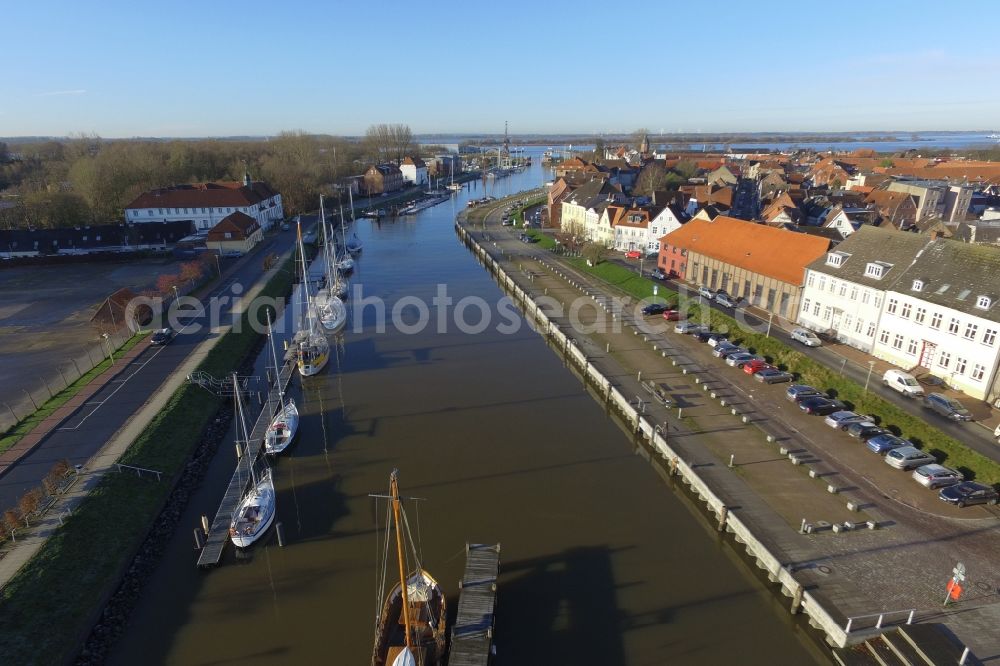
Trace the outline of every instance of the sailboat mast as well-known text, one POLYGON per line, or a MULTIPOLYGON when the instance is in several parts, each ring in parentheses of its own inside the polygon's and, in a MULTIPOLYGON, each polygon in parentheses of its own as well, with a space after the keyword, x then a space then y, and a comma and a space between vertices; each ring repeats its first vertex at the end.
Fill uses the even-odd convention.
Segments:
POLYGON ((306 311, 306 316, 310 333, 315 332, 315 329, 309 289, 308 270, 307 266, 301 229, 301 223, 299 223, 297 229, 299 250, 302 262, 303 291, 305 299, 306 311))
POLYGON ((390 487, 395 526, 397 553, 402 599, 402 607, 405 631, 406 649, 412 652, 411 626, 409 614, 408 591, 404 563, 404 557, 402 543, 402 534, 400 522, 400 502, 398 492, 398 470, 393 470, 390 479, 390 487))
MULTIPOLYGON (((349 200, 351 216, 351 220, 353 223, 355 219, 355 215, 353 201, 353 195, 352 190, 348 187, 349 200)), ((343 225, 343 218, 341 218, 341 222, 343 225)))
POLYGON ((247 464, 251 479, 252 486, 256 487, 257 481, 254 470, 253 462, 250 458, 249 441, 249 435, 247 431, 239 387, 237 374, 234 371, 232 378, 234 394, 236 417, 238 421, 238 427, 237 434, 242 433, 244 448, 244 457, 247 458, 247 464))
POLYGON ((272 359, 274 364, 279 398, 280 413, 284 414, 285 408, 283 400, 283 390, 280 375, 280 370, 277 359, 273 335, 271 315, 269 309, 267 312, 267 318, 268 334, 272 355, 272 359))

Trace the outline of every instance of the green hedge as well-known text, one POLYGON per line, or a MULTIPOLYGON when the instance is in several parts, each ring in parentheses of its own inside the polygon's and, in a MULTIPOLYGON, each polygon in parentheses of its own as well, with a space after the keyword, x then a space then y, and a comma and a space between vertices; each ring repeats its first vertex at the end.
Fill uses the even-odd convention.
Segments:
MULTIPOLYGON (((80 648, 79 641, 104 598, 118 583, 117 576, 147 532, 154 515, 168 495, 172 484, 126 474, 108 474, 59 530, 41 548, 0 593, 0 654, 6 664, 43 664, 64 663, 80 648)), ((167 404, 122 457, 121 462, 163 471, 169 480, 178 477, 208 424, 223 401, 197 387, 185 384, 172 395, 167 404)), ((220 378, 233 370, 253 348, 258 338, 249 325, 248 315, 244 313, 241 331, 226 333, 198 367, 220 378)), ((281 297, 287 294, 293 280, 290 259, 260 292, 264 296, 281 297)))
MULTIPOLYGON (((1000 464, 973 450, 924 421, 871 392, 865 392, 863 386, 814 361, 777 339, 741 328, 735 319, 710 308, 704 314, 697 298, 687 298, 676 293, 668 283, 660 283, 660 295, 671 304, 681 303, 688 308, 690 318, 699 318, 704 316, 714 329, 733 331, 733 339, 779 367, 797 375, 801 381, 831 394, 847 403, 858 412, 875 416, 882 426, 890 429, 937 456, 940 462, 963 472, 967 478, 1000 487, 1000 464)), ((639 299, 652 298, 653 281, 617 264, 605 262, 589 268, 581 258, 568 258, 569 263, 579 270, 587 272, 639 299)))

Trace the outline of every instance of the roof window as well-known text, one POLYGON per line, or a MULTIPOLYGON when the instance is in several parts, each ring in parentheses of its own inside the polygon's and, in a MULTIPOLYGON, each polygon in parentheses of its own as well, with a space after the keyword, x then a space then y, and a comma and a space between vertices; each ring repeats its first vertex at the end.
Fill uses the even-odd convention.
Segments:
POLYGON ((917 292, 921 292, 924 286, 924 282, 918 279, 914 279, 912 285, 912 290, 917 292))
POLYGON ((976 307, 982 309, 988 309, 991 305, 992 300, 989 296, 981 295, 977 297, 976 307))

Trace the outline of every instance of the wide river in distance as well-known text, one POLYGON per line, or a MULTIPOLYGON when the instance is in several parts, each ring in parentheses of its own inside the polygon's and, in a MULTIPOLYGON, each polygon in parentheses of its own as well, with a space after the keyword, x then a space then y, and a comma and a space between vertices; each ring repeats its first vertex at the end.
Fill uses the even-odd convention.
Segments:
MULTIPOLYGON (((201 489, 195 494, 110 661, 115 664, 321 664, 358 666, 370 663, 375 618, 380 606, 376 586, 384 510, 368 493, 387 493, 390 472, 398 467, 402 494, 422 498, 409 506, 408 516, 426 568, 445 588, 452 616, 456 610, 467 543, 502 543, 495 638, 498 665, 826 664, 797 619, 788 616, 786 600, 774 597, 683 494, 666 484, 553 351, 518 316, 514 327, 503 293, 454 233, 454 220, 468 198, 483 196, 482 182, 413 217, 385 221, 359 220, 351 230, 365 243, 351 285, 385 302, 387 325, 379 332, 375 305, 348 324, 342 349, 319 376, 293 382, 292 392, 303 414, 298 442, 273 467, 278 495, 277 520, 282 522, 287 545, 279 548, 274 534, 237 559, 230 545, 219 568, 198 571, 192 534, 201 514, 213 515, 236 461, 231 437, 221 445, 201 489), (455 305, 468 296, 490 303, 491 325, 481 332, 461 331, 455 323, 455 305), (406 296, 429 304, 430 324, 419 332, 417 308, 409 305, 394 326, 391 307, 406 296), (430 301, 443 287, 454 304, 441 317, 430 301)), ((537 159, 529 170, 487 185, 487 192, 499 196, 540 186, 550 176, 537 161, 542 148, 527 149, 537 159)), ((475 325, 482 313, 472 305, 464 309, 464 320, 475 325)))

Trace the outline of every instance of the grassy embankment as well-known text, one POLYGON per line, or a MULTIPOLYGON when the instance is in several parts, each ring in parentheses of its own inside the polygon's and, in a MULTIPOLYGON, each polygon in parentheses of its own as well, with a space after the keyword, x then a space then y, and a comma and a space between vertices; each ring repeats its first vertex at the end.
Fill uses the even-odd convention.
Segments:
MULTIPOLYGON (((54 394, 31 414, 23 418, 17 423, 9 428, 0 438, 0 453, 8 450, 29 433, 40 423, 53 414, 56 410, 67 402, 96 377, 100 375, 112 365, 111 360, 106 358, 69 385, 54 394)), ((120 359, 148 334, 147 331, 135 334, 113 353, 113 358, 120 359)))
MULTIPOLYGON (((144 538, 152 522, 201 437, 202 432, 222 404, 222 399, 188 383, 176 390, 162 410, 121 458, 121 462, 165 472, 165 479, 160 482, 127 474, 111 474, 103 479, 66 522, 0 593, 0 651, 5 663, 22 664, 64 663, 79 647, 79 642, 106 598, 117 584, 118 576, 144 538)), ((198 369, 222 378, 239 365, 255 345, 259 336, 251 329, 249 315, 244 313, 240 332, 228 332, 209 353, 198 369)), ((261 296, 281 298, 288 293, 293 280, 293 264, 289 259, 261 291, 261 296)))
MULTIPOLYGON (((617 264, 604 262, 590 268, 582 258, 568 258, 569 262, 577 269, 595 276, 638 299, 652 299, 652 285, 659 284, 658 299, 675 308, 679 302, 688 311, 688 315, 699 320, 704 316, 714 330, 732 331, 732 339, 781 368, 796 374, 797 380, 816 387, 846 402, 854 410, 877 417, 880 424, 937 456, 940 462, 963 472, 968 478, 994 485, 1000 484, 1000 464, 973 450, 924 421, 871 392, 866 392, 862 385, 811 359, 777 339, 740 327, 735 319, 712 309, 703 312, 696 299, 690 299, 678 294, 669 283, 657 283, 617 264)), ((539 247, 552 247, 556 244, 549 235, 528 231, 533 235, 540 237, 539 247)))

